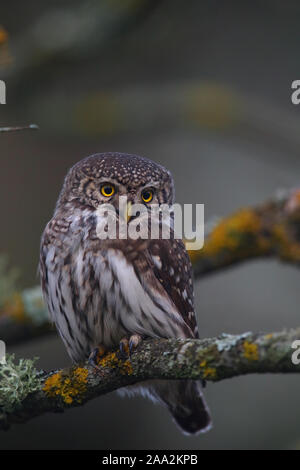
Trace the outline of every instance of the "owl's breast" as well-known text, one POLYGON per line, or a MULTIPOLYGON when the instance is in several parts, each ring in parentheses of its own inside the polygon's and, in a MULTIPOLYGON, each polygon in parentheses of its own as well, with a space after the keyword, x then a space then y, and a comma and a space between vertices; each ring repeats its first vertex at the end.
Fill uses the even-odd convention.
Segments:
POLYGON ((113 274, 104 254, 87 251, 80 245, 77 250, 70 251, 63 257, 61 253, 55 253, 55 247, 50 248, 45 259, 44 268, 46 282, 43 289, 45 298, 51 318, 55 323, 60 335, 64 342, 69 354, 73 360, 77 362, 86 358, 95 347, 102 344, 109 348, 117 345, 121 337, 125 335, 126 330, 117 314, 120 308, 125 308, 119 297, 119 285, 113 274))
POLYGON ((118 345, 122 337, 135 333, 145 336, 156 337, 184 337, 180 322, 174 322, 175 314, 174 307, 167 296, 163 296, 150 286, 143 283, 137 275, 133 265, 127 260, 122 251, 113 248, 96 250, 87 248, 84 242, 77 244, 76 249, 71 250, 63 256, 61 252, 56 254, 54 246, 49 249, 44 263, 47 271, 47 287, 44 291, 49 310, 52 317, 71 357, 76 362, 85 359, 95 347, 101 344, 110 349, 118 345))

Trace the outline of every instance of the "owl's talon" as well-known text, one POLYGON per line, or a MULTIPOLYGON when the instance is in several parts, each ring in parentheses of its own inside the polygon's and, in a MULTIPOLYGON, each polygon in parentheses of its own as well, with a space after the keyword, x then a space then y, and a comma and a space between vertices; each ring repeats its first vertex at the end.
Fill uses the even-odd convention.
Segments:
POLYGON ((96 369, 100 369, 99 368, 97 364, 98 350, 98 348, 95 348, 91 353, 89 356, 88 361, 89 366, 90 366, 96 369))
POLYGON ((88 360, 88 364, 98 370, 100 369, 98 365, 98 360, 100 357, 105 355, 106 351, 105 347, 101 345, 100 345, 93 350, 89 356, 88 360))
POLYGON ((142 341, 142 337, 138 334, 135 334, 131 336, 129 340, 129 353, 130 355, 135 351, 138 346, 142 341))
POLYGON ((124 359, 128 359, 130 353, 129 346, 129 342, 127 338, 122 338, 119 344, 120 354, 123 360, 124 359))

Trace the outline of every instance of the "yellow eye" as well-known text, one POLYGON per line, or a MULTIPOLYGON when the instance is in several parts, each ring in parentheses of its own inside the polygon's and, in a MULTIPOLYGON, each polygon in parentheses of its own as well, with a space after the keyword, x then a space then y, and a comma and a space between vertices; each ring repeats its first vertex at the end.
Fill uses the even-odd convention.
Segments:
POLYGON ((115 193, 115 189, 113 185, 109 183, 106 183, 101 186, 101 194, 106 197, 110 197, 115 193))
POLYGON ((150 203, 153 198, 153 191, 151 190, 144 190, 142 194, 142 200, 146 203, 150 203))

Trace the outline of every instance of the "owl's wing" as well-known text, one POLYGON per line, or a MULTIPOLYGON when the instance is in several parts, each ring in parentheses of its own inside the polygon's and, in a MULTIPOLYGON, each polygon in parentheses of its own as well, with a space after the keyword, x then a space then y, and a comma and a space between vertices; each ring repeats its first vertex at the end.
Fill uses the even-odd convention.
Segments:
POLYGON ((166 296, 174 305, 178 313, 183 319, 189 330, 188 336, 198 337, 197 323, 194 308, 194 298, 192 274, 192 267, 189 257, 182 241, 178 239, 160 239, 156 240, 148 240, 146 249, 143 252, 143 256, 137 256, 132 260, 135 271, 141 282, 151 295, 151 291, 166 296))

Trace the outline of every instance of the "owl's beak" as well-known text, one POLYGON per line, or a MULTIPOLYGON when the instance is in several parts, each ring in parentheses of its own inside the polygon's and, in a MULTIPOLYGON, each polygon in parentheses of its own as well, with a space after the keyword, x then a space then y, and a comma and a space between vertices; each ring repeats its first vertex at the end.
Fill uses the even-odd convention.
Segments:
POLYGON ((123 217, 127 224, 128 223, 132 215, 132 204, 129 200, 124 208, 123 217))
POLYGON ((120 218, 121 218, 127 225, 132 216, 132 202, 122 196, 121 196, 120 200, 119 213, 120 218))

